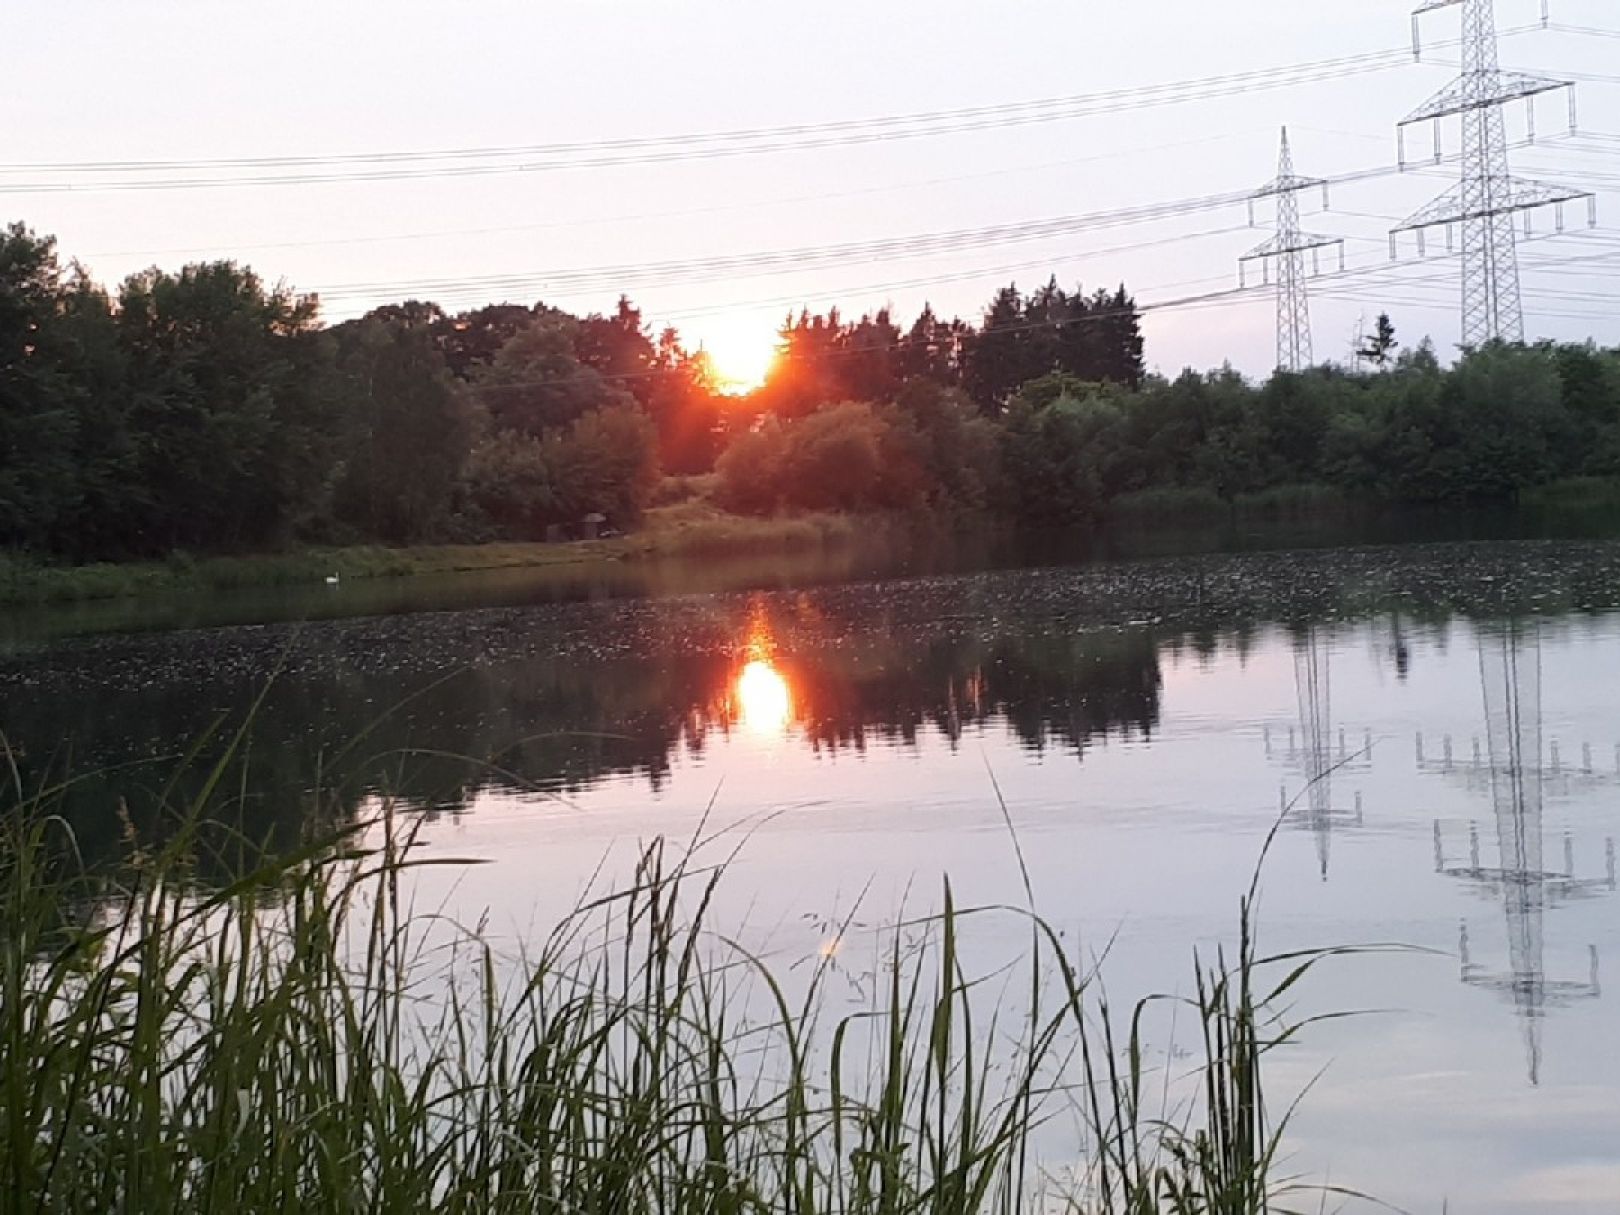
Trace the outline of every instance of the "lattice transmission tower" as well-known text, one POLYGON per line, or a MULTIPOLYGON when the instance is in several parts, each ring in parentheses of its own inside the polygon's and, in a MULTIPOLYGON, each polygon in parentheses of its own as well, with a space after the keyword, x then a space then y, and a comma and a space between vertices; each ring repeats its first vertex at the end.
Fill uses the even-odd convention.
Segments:
POLYGON ((1428 0, 1413 13, 1413 53, 1421 58, 1419 31, 1423 14, 1460 5, 1462 10, 1461 75, 1399 124, 1401 163, 1405 164, 1405 132, 1413 124, 1433 123, 1435 163, 1441 160, 1441 123, 1449 117, 1460 117, 1462 126, 1461 183, 1417 212, 1391 232, 1391 257, 1396 256, 1399 233, 1415 232, 1420 254, 1426 251, 1425 233, 1444 227, 1448 251, 1454 249, 1456 227, 1462 230, 1462 345, 1474 348, 1494 340, 1521 342, 1525 336, 1517 252, 1516 216, 1522 212, 1527 235, 1532 229, 1531 211, 1548 206, 1556 207, 1558 231, 1564 227, 1563 204, 1584 198, 1589 202, 1589 223, 1596 224, 1596 198, 1589 192, 1511 176, 1504 107, 1521 99, 1527 103, 1530 138, 1534 138, 1534 97, 1559 90, 1569 90, 1571 131, 1576 122, 1574 83, 1500 69, 1494 0, 1428 0))
POLYGON ((1248 264, 1260 261, 1264 283, 1270 283, 1272 262, 1276 262, 1277 328, 1277 367, 1297 372, 1311 365, 1313 358, 1305 254, 1310 253, 1312 273, 1320 272, 1320 249, 1338 246, 1341 271, 1344 267, 1344 242, 1340 238, 1317 235, 1301 230, 1299 194, 1321 188, 1324 208, 1329 204, 1327 181, 1296 175, 1287 128, 1283 127, 1277 177, 1249 196, 1249 224, 1255 225, 1255 202, 1268 198, 1276 198, 1276 235, 1240 259, 1240 285, 1247 286, 1248 264))

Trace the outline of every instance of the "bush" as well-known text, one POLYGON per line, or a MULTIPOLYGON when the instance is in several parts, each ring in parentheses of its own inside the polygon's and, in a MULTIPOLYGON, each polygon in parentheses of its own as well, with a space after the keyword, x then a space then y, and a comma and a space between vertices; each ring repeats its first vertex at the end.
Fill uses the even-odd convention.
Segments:
POLYGON ((884 505, 883 497, 904 475, 899 468, 885 465, 885 449, 890 429, 869 404, 849 403, 829 407, 786 425, 772 420, 738 437, 717 461, 719 502, 740 513, 767 514, 783 509, 858 511, 884 505))
POLYGON ((659 473, 656 429, 650 419, 635 405, 619 405, 589 412, 577 419, 562 438, 551 440, 549 453, 558 489, 559 504, 570 522, 593 512, 604 514, 618 526, 637 522, 658 485, 659 473))
POLYGON ((762 426, 738 436, 721 455, 716 464, 717 500, 728 509, 745 514, 770 514, 783 504, 782 473, 788 445, 784 426, 768 419, 762 426))
POLYGON ((1020 518, 1052 524, 1094 521, 1102 515, 1111 490, 1119 483, 1124 416, 1111 397, 1087 386, 1058 385, 1064 390, 1054 398, 1046 394, 1050 377, 1031 386, 1037 391, 1020 395, 1011 405, 1003 434, 1002 454, 1008 506, 1020 518), (1072 390, 1083 392, 1083 396, 1069 395, 1072 390))
POLYGON ((542 441, 518 434, 504 434, 484 440, 471 451, 463 476, 462 494, 476 517, 488 521, 500 534, 512 538, 540 538, 548 523, 559 519, 561 496, 550 452, 542 441))
POLYGON ((781 469, 784 499, 789 505, 805 509, 857 510, 877 505, 886 427, 869 404, 847 403, 823 409, 793 425, 789 431, 790 442, 781 469))
POLYGON ((996 496, 1001 471, 996 424, 978 415, 961 395, 926 385, 924 391, 907 393, 898 404, 879 406, 858 402, 837 404, 787 424, 771 418, 735 439, 717 462, 716 500, 730 510, 760 515, 781 510, 983 510, 996 496))

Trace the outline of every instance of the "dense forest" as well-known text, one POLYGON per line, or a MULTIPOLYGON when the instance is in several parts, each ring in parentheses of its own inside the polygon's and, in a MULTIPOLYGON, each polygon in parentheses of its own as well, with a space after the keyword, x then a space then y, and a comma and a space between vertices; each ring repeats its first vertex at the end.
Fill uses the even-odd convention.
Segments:
POLYGON ((716 501, 735 512, 768 513, 811 509, 998 512, 1027 523, 1091 523, 1156 496, 1219 504, 1292 486, 1324 486, 1365 501, 1461 502, 1510 499, 1526 488, 1573 476, 1620 476, 1620 353, 1581 346, 1489 347, 1446 367, 1425 344, 1401 350, 1385 318, 1354 368, 1325 367, 1253 384, 1229 369, 1164 378, 1146 374, 1139 311, 1128 290, 1001 289, 976 321, 944 320, 927 309, 907 328, 883 311, 850 322, 835 312, 789 316, 768 382, 744 398, 721 394, 704 356, 671 329, 653 333, 627 299, 610 315, 575 316, 548 306, 501 304, 453 314, 425 301, 390 305, 343 324, 322 325, 317 303, 226 261, 137 274, 110 291, 61 258, 53 241, 16 224, 0 233, 0 549, 65 561, 262 550, 298 544, 532 539, 596 513, 620 528, 636 523, 666 474, 709 474, 716 501))

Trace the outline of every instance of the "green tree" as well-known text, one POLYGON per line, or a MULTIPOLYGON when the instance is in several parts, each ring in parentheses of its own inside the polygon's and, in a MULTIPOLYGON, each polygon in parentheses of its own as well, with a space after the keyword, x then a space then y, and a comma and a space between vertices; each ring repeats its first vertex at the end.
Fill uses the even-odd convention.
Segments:
POLYGON ((535 438, 567 426, 590 411, 631 403, 634 399, 624 387, 604 373, 580 361, 575 351, 581 323, 564 313, 548 309, 531 319, 500 347, 492 360, 472 374, 474 385, 497 430, 515 432, 535 438))
POLYGON ((788 430, 789 444, 781 471, 787 503, 803 508, 857 510, 870 506, 877 496, 882 467, 883 424, 870 404, 851 402, 830 406, 793 424, 788 430))
POLYGON ((129 428, 127 358, 119 340, 118 323, 108 294, 76 266, 69 274, 60 302, 58 329, 61 355, 78 389, 72 394, 75 420, 72 456, 74 487, 71 509, 62 516, 58 533, 50 542, 51 550, 78 560, 116 558, 140 550, 140 542, 130 523, 140 515, 149 495, 140 480, 135 442, 129 428))
POLYGON ((128 368, 129 420, 137 477, 145 492, 137 540, 145 551, 162 552, 176 548, 243 549, 286 540, 320 512, 335 432, 331 341, 316 328, 316 301, 281 288, 266 288, 255 274, 228 261, 184 267, 177 275, 153 270, 129 278, 119 292, 118 329, 128 368))
POLYGON ((754 427, 736 435, 717 460, 715 469, 718 480, 717 498, 727 509, 746 514, 770 514, 783 504, 785 488, 783 474, 788 448, 787 425, 769 414, 754 427))
POLYGON ((935 507, 949 510, 978 511, 991 506, 1000 490, 1000 454, 996 424, 979 413, 971 400, 961 390, 944 388, 929 380, 917 380, 902 391, 895 405, 883 415, 892 431, 910 430, 916 437, 911 446, 921 463, 926 499, 935 507))
POLYGON ((73 456, 77 436, 76 399, 78 390, 66 365, 68 355, 60 325, 64 296, 54 239, 37 236, 19 223, 0 232, 0 545, 44 549, 76 513, 79 485, 73 456))
POLYGON ((447 317, 437 305, 412 302, 399 306, 408 312, 407 320, 425 316, 431 320, 436 339, 448 367, 460 379, 474 379, 479 370, 493 362, 503 347, 530 325, 541 312, 542 308, 511 304, 490 305, 447 317))
POLYGON ((1546 351, 1491 344, 1467 355, 1444 381, 1440 400, 1443 416, 1431 462, 1431 476, 1440 495, 1454 500, 1514 498, 1524 489, 1557 475, 1557 451, 1566 441, 1569 424, 1556 362, 1546 351))
POLYGON ((565 513, 554 448, 536 437, 520 434, 485 436, 470 450, 458 489, 470 518, 463 521, 469 539, 484 540, 497 539, 542 540, 548 524, 562 521, 565 513))
POLYGON ((736 403, 717 391, 710 361, 706 354, 687 352, 674 328, 666 328, 660 335, 654 356, 653 373, 644 379, 645 387, 638 395, 657 428, 661 461, 666 472, 683 475, 709 472, 713 468, 726 439, 736 403))
POLYGON ((1124 412, 1108 392, 1060 373, 1033 382, 1015 397, 1008 409, 1003 440, 1004 480, 1010 508, 1020 518, 1047 524, 1088 523, 1102 517, 1108 500, 1122 484, 1120 464, 1126 432, 1124 412))
POLYGON ((1027 355, 1025 305, 1017 286, 1013 284, 999 290, 985 314, 982 324, 965 342, 962 356, 964 385, 981 410, 989 414, 998 413, 1022 384, 1051 368, 1032 369, 1027 355))
POLYGON ((446 365, 427 322, 388 314, 375 314, 335 330, 343 427, 333 506, 335 517, 363 537, 401 544, 423 539, 443 530, 450 510, 453 490, 469 453, 472 427, 459 387, 446 365))
POLYGON ((637 405, 625 403, 594 410, 578 418, 563 437, 553 439, 553 466, 557 472, 560 504, 572 520, 592 513, 601 513, 619 527, 637 522, 660 477, 656 426, 637 405))

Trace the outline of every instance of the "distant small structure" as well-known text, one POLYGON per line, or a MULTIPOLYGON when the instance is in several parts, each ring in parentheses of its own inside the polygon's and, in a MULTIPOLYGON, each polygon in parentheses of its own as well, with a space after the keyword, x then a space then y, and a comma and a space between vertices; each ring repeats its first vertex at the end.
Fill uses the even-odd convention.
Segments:
POLYGON ((325 584, 329 586, 337 586, 340 582, 340 576, 335 573, 328 575, 325 579, 325 584))
POLYGON ((544 532, 544 542, 554 544, 595 540, 617 534, 608 524, 608 518, 604 513, 590 512, 574 523, 552 523, 547 525, 544 532))

